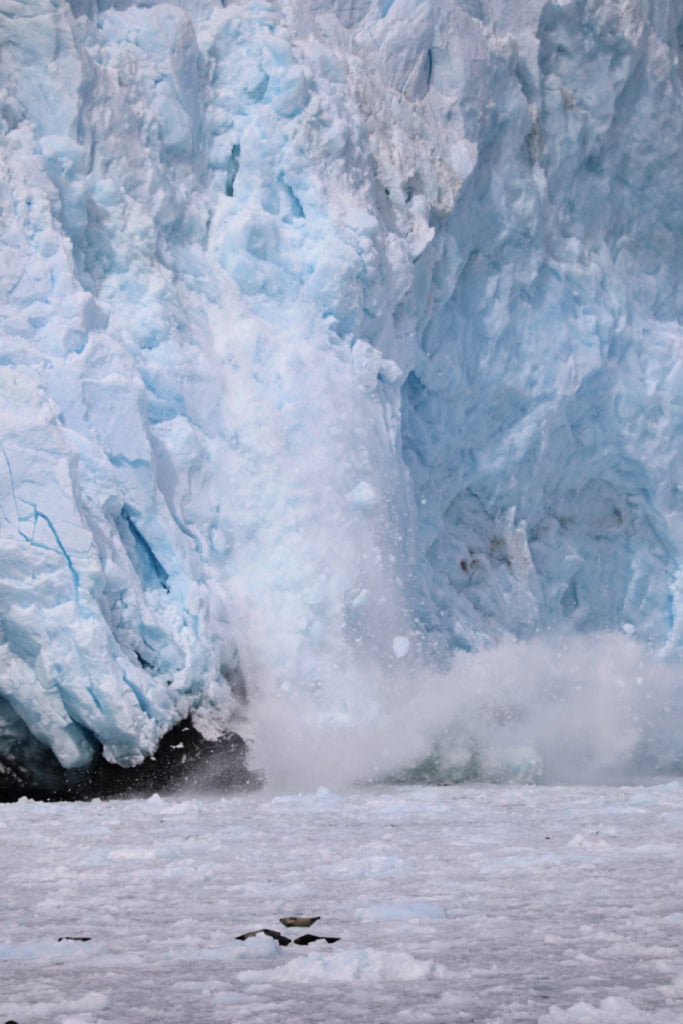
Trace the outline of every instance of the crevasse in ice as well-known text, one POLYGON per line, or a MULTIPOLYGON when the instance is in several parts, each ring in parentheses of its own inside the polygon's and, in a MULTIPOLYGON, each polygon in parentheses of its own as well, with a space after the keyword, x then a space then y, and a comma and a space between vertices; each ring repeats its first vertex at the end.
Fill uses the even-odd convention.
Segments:
POLYGON ((443 664, 453 649, 475 650, 550 628, 589 631, 623 629, 672 658, 683 642, 681 394, 683 163, 680 0, 459 0, 448 5, 427 0, 187 0, 170 4, 96 0, 0 0, 0 694, 0 740, 10 745, 25 727, 68 767, 86 764, 99 743, 112 761, 134 763, 154 750, 161 735, 192 710, 209 732, 241 715, 243 677, 254 702, 267 692, 296 707, 296 718, 356 727, 390 702, 424 658, 443 664))

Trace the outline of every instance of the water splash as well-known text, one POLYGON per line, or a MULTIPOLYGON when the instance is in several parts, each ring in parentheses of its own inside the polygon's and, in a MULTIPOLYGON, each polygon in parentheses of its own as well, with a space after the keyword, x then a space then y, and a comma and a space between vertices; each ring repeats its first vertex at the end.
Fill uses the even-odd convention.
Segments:
POLYGON ((317 719, 309 702, 299 701, 295 692, 287 694, 264 687, 251 714, 254 763, 264 770, 268 785, 275 790, 308 789, 322 784, 335 787, 390 778, 399 781, 454 782, 469 779, 555 783, 621 783, 678 771, 683 765, 683 754, 675 723, 683 710, 680 666, 664 663, 633 638, 615 632, 590 635, 545 635, 526 641, 509 640, 481 653, 457 653, 448 671, 438 672, 413 664, 398 665, 383 687, 367 673, 376 698, 365 715, 355 718, 321 712, 317 719))

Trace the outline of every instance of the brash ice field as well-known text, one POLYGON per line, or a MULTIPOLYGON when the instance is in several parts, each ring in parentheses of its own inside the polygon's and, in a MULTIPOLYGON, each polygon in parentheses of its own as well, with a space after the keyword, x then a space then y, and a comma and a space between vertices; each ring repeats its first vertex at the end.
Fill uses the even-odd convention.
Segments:
POLYGON ((0 829, 4 935, 0 943, 0 1014, 26 1024, 201 1024, 283 1021, 456 1024, 679 1024, 683 1010, 683 956, 680 941, 683 894, 681 863, 683 788, 678 781, 649 788, 489 786, 375 788, 337 794, 323 789, 304 795, 166 798, 53 805, 24 802, 4 807, 0 829), (307 931, 340 937, 338 943, 282 946, 264 934, 241 942, 234 937, 258 928, 276 928, 292 937, 307 931), (277 919, 295 912, 321 916, 311 929, 282 929, 277 919), (88 937, 89 942, 59 941, 63 936, 88 937))

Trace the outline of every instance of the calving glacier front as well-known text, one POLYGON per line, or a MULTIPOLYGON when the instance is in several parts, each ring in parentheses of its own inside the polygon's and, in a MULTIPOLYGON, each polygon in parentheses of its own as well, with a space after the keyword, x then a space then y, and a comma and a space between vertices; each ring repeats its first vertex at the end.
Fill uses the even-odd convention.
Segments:
MULTIPOLYGON (((496 697, 461 661, 444 675, 452 653, 530 637, 539 630, 624 630, 675 662, 683 640, 680 359, 683 156, 680 45, 683 3, 624 0, 553 2, 370 0, 132 3, 127 0, 0 0, 0 287, 2 291, 0 514, 0 757, 14 778, 41 742, 68 768, 87 764, 97 750, 120 764, 136 764, 188 713, 209 736, 238 722, 276 772, 283 770, 273 749, 322 751, 364 736, 373 753, 355 760, 366 775, 424 755, 436 731, 479 693, 490 710, 496 697), (407 733, 396 707, 418 708, 426 664, 441 666, 418 742, 390 743, 388 727, 407 733)), ((556 678, 550 688, 503 687, 505 708, 515 704, 515 742, 531 764, 549 716, 523 714, 524 701, 564 701, 556 678)), ((642 669, 642 650, 626 640, 616 648, 622 687, 648 685, 648 708, 657 707, 658 673, 642 669)), ((644 741, 641 702, 629 717, 621 701, 615 758, 628 758, 644 741)), ((668 763, 681 753, 667 737, 668 763)))

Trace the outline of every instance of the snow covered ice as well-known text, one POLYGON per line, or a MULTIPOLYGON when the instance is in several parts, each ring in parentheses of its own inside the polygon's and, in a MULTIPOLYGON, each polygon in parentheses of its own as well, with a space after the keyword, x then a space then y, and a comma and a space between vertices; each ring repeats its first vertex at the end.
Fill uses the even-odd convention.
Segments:
POLYGON ((678 782, 647 788, 473 786, 370 789, 335 794, 323 789, 304 795, 263 795, 49 804, 24 801, 5 806, 0 820, 3 934, 0 938, 0 1016, 26 1024, 199 1024, 282 1021, 453 1024, 679 1024, 683 1011, 683 956, 680 940, 683 894, 680 851, 683 840, 683 788, 678 782), (321 915, 312 931, 341 937, 335 945, 281 946, 263 934, 241 943, 235 937, 251 929, 278 927, 278 918, 291 914, 321 915))
MULTIPOLYGON (((236 724, 272 772, 289 770, 301 731, 351 751, 358 735, 375 737, 434 672, 446 706, 477 703, 459 654, 504 645, 497 675, 509 692, 547 633, 550 652, 582 635, 597 664, 553 682, 555 696, 621 710, 606 746, 607 766, 670 768, 679 762, 682 520, 680 506, 681 132, 681 0, 461 1, 396 0, 142 3, 96 0, 2 0, 0 95, 0 435, 0 743, 6 760, 38 741, 67 769, 87 764, 97 749, 121 765, 138 763, 188 713, 211 734, 236 724), (278 720, 293 743, 273 749, 278 720)), ((511 753, 513 769, 543 776, 547 720, 523 697, 490 713, 532 722, 511 753)), ((438 739, 451 768, 486 744, 476 714, 438 739)), ((433 721, 418 718, 410 757, 434 739, 433 721)), ((545 685, 541 677, 524 682, 530 702, 545 685)), ((396 750, 380 770, 401 768, 396 750)))

